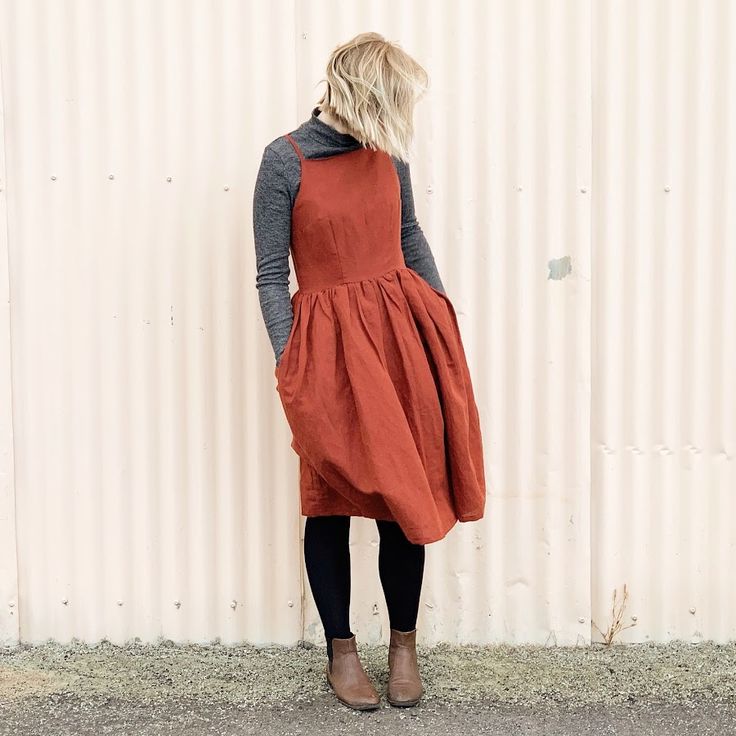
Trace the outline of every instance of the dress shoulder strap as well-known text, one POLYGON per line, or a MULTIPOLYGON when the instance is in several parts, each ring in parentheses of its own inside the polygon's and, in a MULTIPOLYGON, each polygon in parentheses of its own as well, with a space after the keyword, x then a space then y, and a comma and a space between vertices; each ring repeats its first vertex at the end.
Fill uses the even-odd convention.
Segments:
POLYGON ((304 160, 304 157, 299 146, 297 144, 291 135, 287 132, 286 136, 294 148, 300 160, 304 160))

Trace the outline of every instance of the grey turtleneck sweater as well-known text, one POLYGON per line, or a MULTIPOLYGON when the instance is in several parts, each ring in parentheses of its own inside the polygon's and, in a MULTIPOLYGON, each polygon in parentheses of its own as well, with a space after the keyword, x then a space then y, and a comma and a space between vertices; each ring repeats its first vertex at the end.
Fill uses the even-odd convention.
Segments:
MULTIPOLYGON (((300 161, 290 142, 282 135, 272 141, 265 147, 256 180, 253 198, 253 227, 256 257, 256 282, 263 319, 278 364, 291 330, 293 315, 289 285, 290 272, 289 259, 292 208, 300 183, 300 161)), ((391 156, 399 177, 401 192, 401 246, 406 266, 415 271, 439 291, 445 292, 430 248, 415 215, 409 165, 391 156)), ((355 137, 340 132, 317 117, 321 108, 313 107, 310 118, 290 133, 306 158, 317 158, 354 150, 362 145, 355 137)))

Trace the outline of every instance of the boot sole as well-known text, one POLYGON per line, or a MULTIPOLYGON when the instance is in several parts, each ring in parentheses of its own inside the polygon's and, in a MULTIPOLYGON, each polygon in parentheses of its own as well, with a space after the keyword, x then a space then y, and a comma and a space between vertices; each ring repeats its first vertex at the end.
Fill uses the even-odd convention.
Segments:
POLYGON ((410 701, 396 701, 391 699, 387 697, 387 701, 393 706, 398 707, 408 707, 413 706, 417 704, 421 698, 421 695, 420 697, 410 701))
POLYGON ((328 667, 326 664, 325 669, 325 673, 327 681, 335 696, 340 702, 351 708, 363 711, 366 710, 374 710, 380 707, 380 701, 374 704, 371 703, 367 704, 354 704, 343 699, 336 691, 333 684, 330 679, 328 671, 328 667))

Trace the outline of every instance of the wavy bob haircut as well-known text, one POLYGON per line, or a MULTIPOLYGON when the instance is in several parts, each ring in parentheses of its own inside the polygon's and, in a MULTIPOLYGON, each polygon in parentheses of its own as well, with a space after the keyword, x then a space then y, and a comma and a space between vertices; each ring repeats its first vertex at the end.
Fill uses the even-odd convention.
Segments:
POLYGON ((414 133, 413 118, 414 106, 428 88, 428 75, 422 66, 395 43, 374 32, 364 32, 334 49, 329 59, 326 71, 327 88, 317 104, 341 123, 349 133, 366 147, 382 150, 405 162, 409 159, 409 147, 414 133))

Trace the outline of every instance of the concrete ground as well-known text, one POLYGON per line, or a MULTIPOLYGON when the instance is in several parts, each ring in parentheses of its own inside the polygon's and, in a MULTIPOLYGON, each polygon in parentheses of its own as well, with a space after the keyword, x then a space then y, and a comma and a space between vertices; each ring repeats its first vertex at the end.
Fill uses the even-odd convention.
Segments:
MULTIPOLYGON (((124 734, 139 736, 221 734, 321 734, 448 734, 534 734, 575 736, 579 734, 717 734, 721 736, 736 734, 736 644, 687 643, 575 647, 457 647, 453 646, 419 647, 419 663, 426 691, 418 707, 394 708, 385 701, 378 711, 359 712, 338 703, 324 677, 324 649, 306 643, 295 648, 215 645, 131 644, 123 647, 104 642, 95 646, 50 644, 0 650, 0 735, 46 736, 124 734)), ((365 668, 383 693, 387 677, 387 647, 358 645, 365 668)))

